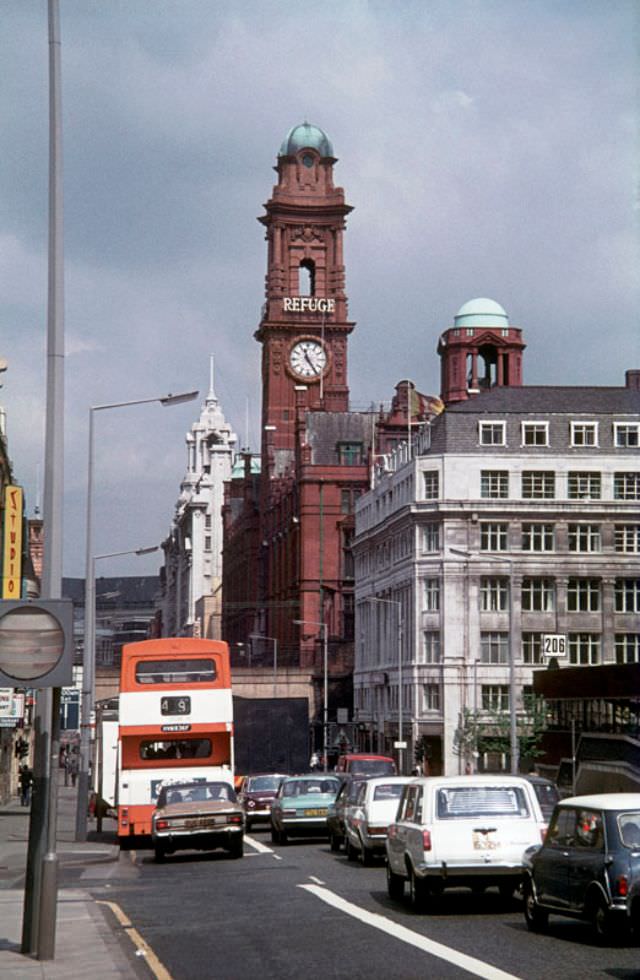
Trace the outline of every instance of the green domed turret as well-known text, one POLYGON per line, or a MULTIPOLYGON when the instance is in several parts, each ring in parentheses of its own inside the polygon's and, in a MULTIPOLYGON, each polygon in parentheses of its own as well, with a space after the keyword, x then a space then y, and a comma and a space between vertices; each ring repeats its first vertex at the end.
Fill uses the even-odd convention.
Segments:
POLYGON ((333 157, 333 149, 331 141, 322 129, 305 121, 304 123, 293 127, 288 133, 283 142, 279 152, 279 156, 295 155, 299 150, 307 148, 314 149, 323 157, 333 157))

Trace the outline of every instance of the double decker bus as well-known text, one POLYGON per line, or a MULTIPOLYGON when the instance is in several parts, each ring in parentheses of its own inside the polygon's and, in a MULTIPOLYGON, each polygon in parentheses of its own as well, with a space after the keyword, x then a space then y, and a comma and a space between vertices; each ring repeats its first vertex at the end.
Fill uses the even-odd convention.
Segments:
POLYGON ((233 774, 233 716, 229 652, 227 643, 196 638, 169 638, 143 641, 124 645, 122 651, 118 722, 117 793, 118 834, 121 840, 151 833, 151 818, 161 783, 168 779, 196 781, 220 778, 222 774, 229 780, 233 774))

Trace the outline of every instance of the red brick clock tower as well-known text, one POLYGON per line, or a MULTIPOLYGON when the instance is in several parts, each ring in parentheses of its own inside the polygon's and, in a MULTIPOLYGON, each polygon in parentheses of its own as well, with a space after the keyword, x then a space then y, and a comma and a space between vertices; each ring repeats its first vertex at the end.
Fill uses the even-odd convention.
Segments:
POLYGON ((261 323, 254 336, 262 344, 263 424, 262 456, 264 472, 267 468, 273 476, 281 475, 293 459, 295 440, 296 386, 307 386, 305 401, 308 409, 348 412, 347 338, 354 325, 348 318, 343 251, 343 234, 346 216, 353 209, 345 203, 343 189, 333 185, 334 158, 331 142, 322 130, 306 122, 293 128, 282 143, 276 167, 278 181, 266 206, 266 214, 259 219, 265 225, 268 248, 266 296, 261 323))

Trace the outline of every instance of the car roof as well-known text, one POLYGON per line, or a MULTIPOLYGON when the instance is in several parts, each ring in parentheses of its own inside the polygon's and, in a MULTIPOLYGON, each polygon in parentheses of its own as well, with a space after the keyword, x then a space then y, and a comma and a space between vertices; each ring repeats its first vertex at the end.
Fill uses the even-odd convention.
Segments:
POLYGON ((320 779, 331 778, 340 781, 340 773, 329 772, 325 773, 320 771, 315 772, 303 773, 284 777, 284 781, 290 781, 304 779, 304 780, 313 779, 317 780, 320 779))
POLYGON ((412 781, 413 777, 409 776, 391 775, 375 775, 377 776, 372 776, 365 780, 368 784, 376 785, 399 784, 403 785, 412 781))
POLYGON ((506 785, 515 784, 519 785, 530 784, 526 777, 500 773, 494 774, 462 774, 458 776, 441 776, 415 777, 410 781, 416 784, 446 786, 473 785, 486 786, 499 784, 506 785))
POLYGON ((350 760, 356 759, 357 760, 377 760, 394 761, 392 757, 383 755, 364 753, 351 753, 340 756, 341 759, 350 760))
POLYGON ((621 793, 595 794, 564 798, 558 805, 565 806, 569 805, 596 808, 610 810, 640 810, 640 793, 621 793))

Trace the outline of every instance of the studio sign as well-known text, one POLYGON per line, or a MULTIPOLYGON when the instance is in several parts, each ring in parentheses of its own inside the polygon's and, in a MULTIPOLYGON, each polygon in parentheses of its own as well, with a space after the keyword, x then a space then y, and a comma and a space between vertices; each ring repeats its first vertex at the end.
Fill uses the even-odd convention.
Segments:
POLYGON ((310 296, 305 296, 301 297, 283 297, 283 311, 302 312, 310 312, 333 313, 335 310, 335 300, 328 298, 321 298, 310 296))

